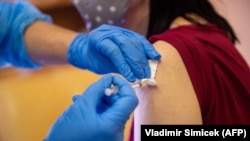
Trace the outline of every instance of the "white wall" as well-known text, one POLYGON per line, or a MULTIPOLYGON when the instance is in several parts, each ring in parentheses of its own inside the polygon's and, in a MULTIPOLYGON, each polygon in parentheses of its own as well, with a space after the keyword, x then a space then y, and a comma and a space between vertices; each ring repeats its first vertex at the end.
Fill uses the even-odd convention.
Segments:
POLYGON ((250 13, 250 0, 210 0, 214 5, 219 12, 228 20, 233 27, 241 43, 237 45, 237 47, 240 52, 246 60, 247 61, 249 66, 250 66, 250 13))

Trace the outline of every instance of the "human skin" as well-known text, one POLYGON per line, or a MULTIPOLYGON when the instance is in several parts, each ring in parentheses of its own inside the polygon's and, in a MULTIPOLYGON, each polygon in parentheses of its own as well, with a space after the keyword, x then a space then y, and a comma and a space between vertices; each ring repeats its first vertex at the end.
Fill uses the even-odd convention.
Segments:
POLYGON ((25 42, 27 51, 32 60, 41 65, 65 64, 68 64, 67 55, 67 51, 70 44, 73 39, 77 34, 78 33, 69 29, 63 28, 54 24, 47 23, 42 21, 37 21, 33 23, 26 29, 26 30, 24 34, 25 42))
MULTIPOLYGON (((149 86, 137 89, 136 88, 136 93, 139 99, 139 104, 136 109, 134 113, 134 140, 136 141, 140 140, 140 125, 143 124, 202 124, 201 112, 197 98, 189 76, 186 69, 182 59, 180 55, 175 48, 170 44, 164 41, 160 40, 152 44, 156 49, 162 56, 161 60, 159 62, 155 77, 157 83, 157 87, 149 86)), ((143 33, 147 33, 149 4, 149 0, 132 0, 131 5, 128 12, 126 16, 126 21, 130 22, 125 23, 124 27, 128 28, 137 32, 143 33), (139 16, 141 21, 137 21, 135 18, 135 15, 139 16), (146 11, 144 14, 140 11, 146 11)), ((171 24, 170 29, 185 25, 189 25, 193 23, 191 23, 184 19, 178 16, 171 24)), ((190 14, 191 17, 201 22, 202 23, 206 23, 206 21, 196 15, 190 14)))
POLYGON ((197 98, 188 74, 180 55, 174 47, 166 42, 162 41, 158 41, 154 43, 154 47, 162 54, 162 58, 159 62, 157 70, 155 79, 157 83, 157 87, 150 86, 142 88, 135 90, 140 102, 138 106, 134 113, 135 141, 140 140, 140 125, 143 124, 183 124, 202 124, 202 120, 201 113, 197 98))

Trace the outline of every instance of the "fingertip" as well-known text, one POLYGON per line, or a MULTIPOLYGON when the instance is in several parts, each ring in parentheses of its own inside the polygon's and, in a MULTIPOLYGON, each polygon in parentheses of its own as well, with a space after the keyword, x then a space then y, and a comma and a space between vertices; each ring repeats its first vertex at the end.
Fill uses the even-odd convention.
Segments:
POLYGON ((103 81, 108 83, 104 83, 107 84, 104 86, 107 86, 111 84, 112 83, 112 79, 113 75, 111 74, 107 74, 103 75, 101 79, 98 81, 103 81))
POLYGON ((74 95, 72 98, 73 103, 74 102, 79 98, 80 98, 81 95, 74 95))
POLYGON ((99 94, 102 90, 104 95, 104 90, 109 87, 111 86, 112 82, 112 75, 110 74, 106 74, 104 75, 98 80, 90 85, 87 89, 87 90, 84 91, 83 96, 92 95, 99 95, 99 94), (90 94, 91 93, 93 94, 90 94))
POLYGON ((130 82, 132 82, 136 80, 136 78, 132 71, 131 70, 127 64, 125 68, 125 65, 124 67, 120 67, 120 71, 119 69, 121 75, 130 82))
POLYGON ((136 77, 132 75, 125 78, 127 79, 127 80, 132 83, 136 81, 136 77))
POLYGON ((129 84, 128 81, 128 80, 125 76, 124 78, 117 76, 113 76, 113 84, 118 87, 122 87, 124 85, 129 84))
POLYGON ((134 108, 139 104, 139 100, 137 96, 135 94, 133 98, 134 99, 133 104, 134 102, 134 108))
POLYGON ((160 60, 161 58, 161 56, 158 52, 154 51, 150 51, 148 54, 149 58, 153 60, 160 60))
POLYGON ((149 58, 153 60, 159 60, 161 58, 161 54, 158 52, 157 51, 154 47, 150 42, 144 42, 144 46, 146 51, 146 53, 149 58))

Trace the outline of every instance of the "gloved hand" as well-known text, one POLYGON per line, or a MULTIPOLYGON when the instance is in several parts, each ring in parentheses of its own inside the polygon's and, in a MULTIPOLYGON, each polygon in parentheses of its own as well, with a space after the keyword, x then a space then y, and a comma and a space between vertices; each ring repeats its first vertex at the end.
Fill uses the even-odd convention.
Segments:
POLYGON ((1 2, 0 3, 0 67, 2 67, 8 64, 9 64, 16 67, 29 68, 37 68, 40 66, 39 65, 32 61, 30 57, 28 55, 26 51, 25 44, 23 36, 25 29, 35 21, 37 20, 41 20, 49 22, 51 22, 51 18, 48 16, 40 12, 39 10, 29 3, 24 1, 11 2, 9 1, 3 1, 1 2))
POLYGON ((88 35, 80 34, 74 38, 69 48, 68 55, 68 59, 70 63, 80 68, 87 69, 98 74, 113 73, 118 73, 122 74, 125 78, 131 82, 133 82, 137 79, 150 78, 150 70, 149 66, 148 59, 158 60, 162 57, 160 55, 154 48, 143 36, 136 33, 119 27, 108 25, 102 25, 94 30, 88 35))
POLYGON ((124 128, 127 120, 128 120, 130 115, 138 104, 138 100, 133 89, 126 81, 119 77, 110 75, 106 75, 95 83, 88 87, 84 94, 79 96, 73 97, 74 103, 59 117, 51 128, 47 136, 44 141, 122 141, 123 139, 124 128), (110 96, 106 96, 104 93, 105 89, 111 86, 112 83, 119 88, 119 92, 115 95, 110 96))

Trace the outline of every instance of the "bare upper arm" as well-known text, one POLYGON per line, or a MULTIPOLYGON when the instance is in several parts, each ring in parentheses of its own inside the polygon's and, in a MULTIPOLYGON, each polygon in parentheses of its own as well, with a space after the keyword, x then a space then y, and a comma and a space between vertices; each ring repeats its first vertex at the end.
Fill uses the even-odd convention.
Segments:
POLYGON ((200 109, 197 98, 188 74, 184 64, 181 57, 175 48, 171 45, 166 42, 162 41, 158 41, 154 43, 155 48, 162 54, 162 58, 159 62, 158 67, 155 78, 158 85, 157 87, 148 87, 137 89, 137 94, 140 100, 139 105, 135 112, 135 126, 139 126, 141 124, 202 124, 202 121, 200 109))

